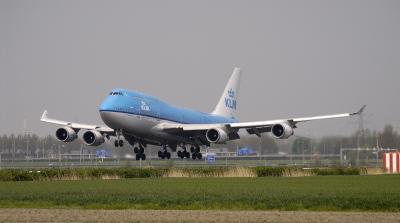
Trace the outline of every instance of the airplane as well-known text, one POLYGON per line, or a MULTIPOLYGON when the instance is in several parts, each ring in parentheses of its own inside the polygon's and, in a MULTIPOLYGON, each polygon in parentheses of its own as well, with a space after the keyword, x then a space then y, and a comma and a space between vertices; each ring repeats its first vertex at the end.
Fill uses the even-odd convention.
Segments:
POLYGON ((210 113, 200 112, 185 108, 176 107, 155 97, 142 93, 119 88, 112 90, 99 107, 99 112, 102 120, 106 126, 77 123, 48 118, 48 112, 45 110, 40 120, 46 122, 62 126, 56 130, 55 136, 58 140, 64 142, 71 142, 78 138, 78 131, 84 130, 82 137, 84 143, 89 146, 99 146, 107 140, 115 139, 114 143, 115 147, 122 147, 125 139, 134 149, 136 160, 146 160, 144 149, 147 145, 154 145, 163 147, 158 153, 158 157, 162 159, 171 159, 171 154, 168 150, 168 146, 172 152, 177 152, 177 156, 182 159, 202 159, 201 147, 208 147, 212 144, 223 144, 231 140, 237 140, 241 138, 240 129, 244 129, 246 134, 260 137, 264 133, 269 133, 277 139, 286 139, 293 135, 298 123, 324 119, 341 118, 362 114, 365 104, 358 112, 300 118, 295 118, 249 122, 240 122, 237 118, 238 99, 241 73, 241 68, 235 68, 214 110, 210 113), (190 153, 185 147, 190 145, 190 153), (177 151, 178 147, 182 148, 177 151))

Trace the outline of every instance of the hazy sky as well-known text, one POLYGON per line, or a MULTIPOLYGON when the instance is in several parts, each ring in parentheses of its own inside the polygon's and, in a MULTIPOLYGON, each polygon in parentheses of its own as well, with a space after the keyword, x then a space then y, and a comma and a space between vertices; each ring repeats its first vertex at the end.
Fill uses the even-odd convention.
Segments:
MULTIPOLYGON (((365 116, 365 127, 380 129, 388 122, 400 129, 400 1, 367 0, 303 1, 250 1, 217 0, 205 1, 176 0, 110 1, 37 1, 0 0, 0 79, 1 124, 0 133, 17 133, 22 131, 24 118, 28 119, 28 128, 41 135, 53 133, 56 127, 38 122, 43 110, 48 109, 51 117, 87 123, 102 123, 98 111, 99 105, 112 88, 120 87, 146 92, 174 104, 207 112, 214 108, 234 67, 241 67, 243 71, 241 90, 238 103, 240 120, 249 121, 308 116, 355 111, 364 104, 368 105, 365 116)), ((357 119, 348 119, 300 124, 298 133, 308 135, 334 134, 339 135, 347 134, 357 129, 357 119)))

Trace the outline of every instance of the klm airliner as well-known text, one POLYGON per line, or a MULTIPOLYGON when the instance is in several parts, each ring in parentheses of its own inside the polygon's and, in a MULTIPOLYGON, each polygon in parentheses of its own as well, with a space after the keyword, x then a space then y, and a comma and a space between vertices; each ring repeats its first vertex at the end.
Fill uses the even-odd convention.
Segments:
POLYGON ((315 120, 347 117, 361 114, 365 106, 361 108, 358 112, 301 118, 296 118, 250 122, 239 122, 236 117, 241 72, 240 68, 235 68, 216 107, 212 113, 204 113, 185 108, 176 107, 152 96, 146 94, 119 88, 111 91, 99 109, 100 115, 106 126, 84 124, 65 121, 49 118, 46 110, 43 114, 40 121, 61 125, 56 131, 55 135, 58 140, 64 142, 70 142, 78 138, 78 131, 83 130, 82 140, 87 146, 99 146, 107 140, 115 139, 114 143, 115 147, 122 147, 125 139, 134 149, 136 160, 147 159, 143 149, 148 145, 157 145, 163 147, 157 154, 162 159, 171 159, 171 154, 168 150, 168 146, 172 152, 177 152, 178 157, 182 158, 202 159, 201 147, 213 144, 223 144, 228 141, 240 139, 243 134, 239 134, 239 129, 244 129, 246 134, 260 136, 264 133, 269 133, 274 137, 280 139, 286 139, 293 135, 298 123, 315 120), (186 150, 187 146, 190 146, 190 151, 186 150))

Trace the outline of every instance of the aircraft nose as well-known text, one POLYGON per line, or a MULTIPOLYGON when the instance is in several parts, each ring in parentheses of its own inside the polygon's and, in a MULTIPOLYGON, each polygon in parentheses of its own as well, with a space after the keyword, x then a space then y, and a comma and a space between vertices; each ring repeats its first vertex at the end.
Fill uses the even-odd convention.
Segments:
POLYGON ((107 111, 112 109, 112 104, 111 100, 107 99, 101 103, 99 110, 102 111, 107 111))

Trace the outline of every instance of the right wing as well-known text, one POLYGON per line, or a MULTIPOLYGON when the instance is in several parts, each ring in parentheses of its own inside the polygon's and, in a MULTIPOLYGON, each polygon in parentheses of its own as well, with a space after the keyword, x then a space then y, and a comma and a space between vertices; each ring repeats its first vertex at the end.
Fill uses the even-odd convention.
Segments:
MULTIPOLYGON (((225 129, 229 132, 236 132, 240 129, 244 129, 250 134, 255 134, 260 137, 260 134, 266 132, 270 132, 273 126, 279 124, 286 124, 292 128, 297 128, 297 123, 319 120, 327 119, 340 118, 348 117, 356 115, 360 115, 363 111, 367 105, 365 105, 356 112, 350 113, 335 114, 331 115, 318 116, 299 118, 295 118, 274 120, 262 121, 250 122, 228 123, 201 124, 190 124, 168 123, 164 123, 157 127, 167 132, 176 133, 192 132, 193 133, 206 131, 210 129, 216 128, 225 129)), ((238 137, 232 137, 232 139, 236 139, 238 137)))
POLYGON ((50 118, 49 119, 47 110, 45 110, 41 117, 40 121, 42 121, 44 122, 58 125, 67 126, 73 129, 78 130, 82 129, 91 130, 96 130, 102 133, 107 133, 108 135, 112 135, 115 131, 112 129, 108 127, 104 126, 93 125, 87 124, 77 123, 65 121, 50 118))

